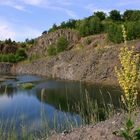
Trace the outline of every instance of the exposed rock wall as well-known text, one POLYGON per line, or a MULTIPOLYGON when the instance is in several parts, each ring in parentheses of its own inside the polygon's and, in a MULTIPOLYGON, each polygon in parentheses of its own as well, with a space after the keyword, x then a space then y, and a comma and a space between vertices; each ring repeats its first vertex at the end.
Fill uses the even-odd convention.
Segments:
MULTIPOLYGON (((38 60, 27 63, 20 63, 15 66, 12 68, 12 72, 16 74, 33 74, 40 75, 48 77, 58 78, 62 79, 69 80, 83 81, 91 83, 100 83, 111 84, 115 84, 117 83, 116 76, 114 69, 116 65, 120 64, 119 60, 118 59, 118 54, 123 44, 116 44, 118 45, 100 46, 96 46, 96 47, 91 45, 85 47, 81 49, 71 49, 73 50, 63 52, 55 56, 47 58, 39 59, 38 60)), ((140 41, 135 41, 129 43, 130 46, 135 45, 137 46, 136 49, 136 53, 140 53, 139 51, 139 47, 140 46, 135 44, 138 42, 139 45, 139 43, 140 41)))
POLYGON ((0 53, 5 54, 12 54, 10 53, 15 54, 18 48, 16 45, 2 44, 0 44, 0 53))
POLYGON ((117 58, 118 52, 118 48, 117 47, 113 47, 109 46, 111 47, 98 48, 98 47, 93 49, 92 47, 90 48, 86 48, 79 50, 73 50, 65 52, 62 53, 56 56, 49 58, 45 60, 45 59, 34 61, 30 63, 24 64, 17 64, 14 71, 19 74, 36 74, 45 76, 49 77, 58 78, 69 80, 84 81, 93 83, 104 82, 108 82, 112 81, 112 85, 116 80, 114 70, 115 65, 118 63, 117 58))
POLYGON ((29 51, 29 55, 34 54, 36 54, 42 56, 46 56, 47 54, 47 49, 49 45, 56 43, 57 39, 62 36, 65 36, 67 39, 69 43, 69 48, 73 47, 76 42, 78 42, 79 38, 79 36, 77 32, 73 30, 67 29, 60 29, 56 31, 55 32, 43 34, 43 35, 36 39, 35 43, 31 49, 29 51))
POLYGON ((11 73, 11 69, 13 66, 13 64, 7 63, 0 63, 0 74, 10 74, 11 73))

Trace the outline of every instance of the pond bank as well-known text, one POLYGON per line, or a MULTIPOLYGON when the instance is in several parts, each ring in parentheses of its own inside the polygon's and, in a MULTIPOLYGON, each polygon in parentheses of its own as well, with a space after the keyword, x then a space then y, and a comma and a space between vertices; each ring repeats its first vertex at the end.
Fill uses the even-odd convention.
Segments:
MULTIPOLYGON (((8 71, 12 73, 13 74, 24 74, 37 75, 44 76, 50 78, 56 78, 66 80, 76 81, 80 81, 85 82, 91 84, 97 83, 101 83, 109 85, 118 85, 115 72, 114 70, 115 66, 118 66, 119 64, 118 56, 120 48, 124 45, 122 44, 113 44, 115 45, 102 46, 92 47, 94 46, 89 46, 79 49, 75 49, 77 48, 67 51, 65 51, 55 56, 48 57, 30 61, 22 62, 12 65, 13 64, 10 65, 11 69, 8 66, 7 70, 6 68, 0 65, 1 71, 0 69, 0 73, 5 71, 7 72, 8 71)), ((131 46, 134 45, 138 46, 139 40, 136 41, 127 43, 131 46)))
POLYGON ((118 50, 117 47, 110 47, 112 46, 104 48, 97 49, 89 48, 85 48, 81 50, 73 50, 64 52, 52 57, 40 59, 29 62, 25 62, 16 64, 12 69, 12 73, 15 74, 25 74, 38 75, 45 76, 51 78, 57 78, 66 80, 79 81, 90 83, 103 83, 111 85, 116 84, 117 82, 114 71, 114 67, 116 66, 118 62, 117 58, 118 54, 118 50))
MULTIPOLYGON (((85 126, 84 126, 80 128, 76 128, 70 131, 64 131, 64 132, 60 134, 54 133, 50 137, 46 139, 41 139, 44 140, 123 140, 123 138, 119 137, 114 135, 113 132, 115 132, 119 130, 123 127, 122 125, 124 121, 124 115, 120 114, 117 114, 112 118, 103 122, 100 122, 95 125, 85 126)), ((137 128, 140 123, 140 113, 139 113, 136 120, 135 121, 136 126, 137 128)))

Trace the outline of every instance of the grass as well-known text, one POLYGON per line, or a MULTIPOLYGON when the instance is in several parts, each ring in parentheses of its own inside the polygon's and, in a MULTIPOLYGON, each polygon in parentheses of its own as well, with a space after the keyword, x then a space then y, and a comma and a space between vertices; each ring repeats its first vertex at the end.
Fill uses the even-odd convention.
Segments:
MULTIPOLYGON (((60 110, 61 112, 61 106, 59 107, 59 111, 55 111, 52 117, 51 123, 52 123, 50 127, 50 121, 47 117, 47 115, 44 110, 44 105, 42 101, 41 105, 40 118, 39 129, 36 128, 36 124, 26 124, 26 116, 23 115, 25 114, 18 115, 14 115, 17 116, 6 121, 1 119, 0 124, 0 140, 20 140, 18 139, 27 140, 32 140, 44 138, 50 137, 49 136, 53 130, 57 132, 61 132, 65 130, 69 130, 74 128, 79 127, 82 125, 90 124, 94 124, 102 120, 104 120, 114 115, 115 111, 113 104, 111 104, 111 99, 109 104, 106 104, 103 98, 102 99, 102 106, 99 106, 97 101, 93 101, 90 97, 87 91, 86 90, 85 94, 81 94, 80 101, 74 104, 73 107, 76 111, 76 113, 70 115, 67 113, 63 112, 63 116, 58 115, 60 110), (20 122, 18 125, 15 123, 16 117, 20 117, 20 122), (76 114, 79 114, 79 118, 78 120, 76 114)), ((32 84, 28 83, 24 84, 24 88, 31 87, 32 87, 32 84)), ((41 92, 41 100, 43 100, 43 94, 45 94, 44 88, 41 92)), ((68 112, 70 112, 69 108, 71 104, 67 103, 68 112)))

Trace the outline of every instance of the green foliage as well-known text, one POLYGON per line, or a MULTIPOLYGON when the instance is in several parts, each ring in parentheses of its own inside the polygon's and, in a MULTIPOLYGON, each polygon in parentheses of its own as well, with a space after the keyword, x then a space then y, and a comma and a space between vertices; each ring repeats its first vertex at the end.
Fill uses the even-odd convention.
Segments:
POLYGON ((10 39, 6 39, 5 42, 6 44, 10 44, 11 45, 13 43, 11 39, 9 38, 10 39))
POLYGON ((6 62, 15 63, 23 60, 27 58, 27 56, 24 49, 23 48, 19 48, 21 49, 18 49, 17 53, 15 55, 13 54, 0 54, 0 62, 6 62))
POLYGON ((140 127, 139 127, 135 129, 134 128, 135 124, 134 123, 131 119, 128 119, 124 125, 124 129, 123 127, 119 132, 118 131, 116 135, 123 137, 125 140, 139 140, 140 138, 140 127))
POLYGON ((52 28, 49 29, 48 32, 53 32, 57 30, 58 28, 56 24, 53 24, 52 28))
POLYGON ((67 40, 64 36, 61 36, 60 39, 59 37, 56 43, 57 44, 53 44, 49 46, 48 47, 47 52, 49 56, 55 55, 61 52, 62 52, 67 49, 69 44, 67 40))
POLYGON ((101 11, 96 11, 98 12, 94 12, 94 16, 99 18, 101 20, 105 20, 106 16, 106 14, 105 13, 101 11))
POLYGON ((103 26, 99 18, 98 17, 94 17, 90 19, 89 22, 89 30, 90 34, 97 34, 103 32, 103 26))
POLYGON ((140 20, 140 10, 126 10, 123 15, 123 20, 126 21, 136 21, 140 20))
POLYGON ((135 21, 137 22, 127 22, 125 25, 127 33, 127 38, 128 40, 132 40, 135 39, 140 38, 140 21, 135 21))
POLYGON ((89 23, 88 19, 84 19, 86 20, 81 20, 77 21, 76 26, 76 27, 79 32, 81 36, 85 36, 90 35, 89 27, 89 23))
POLYGON ((109 17, 111 20, 116 21, 120 21, 121 20, 121 16, 120 12, 116 10, 112 10, 109 14, 110 14, 109 17))
POLYGON ((77 22, 76 27, 79 32, 81 36, 86 36, 95 34, 102 33, 104 29, 103 30, 103 26, 100 19, 98 17, 92 16, 94 17, 91 17, 88 19, 81 20, 77 22))
POLYGON ((10 58, 8 60, 10 61, 8 62, 15 63, 17 62, 16 58, 14 54, 11 54, 7 56, 10 58))
POLYGON ((112 42, 117 43, 121 43, 123 41, 122 30, 121 25, 119 25, 114 23, 113 25, 113 23, 109 25, 108 32, 108 39, 112 42))
MULTIPOLYGON (((140 10, 126 10, 121 16, 120 11, 114 10, 110 11, 109 16, 107 16, 107 14, 101 11, 94 12, 94 14, 93 15, 88 17, 81 20, 77 20, 71 19, 65 22, 64 20, 58 27, 55 23, 52 27, 48 32, 53 32, 59 29, 77 29, 81 36, 85 37, 85 36, 97 34, 102 33, 107 33, 108 35, 108 39, 112 42, 117 43, 121 43, 122 41, 122 36, 120 30, 121 23, 122 25, 123 23, 126 27, 128 34, 128 40, 137 39, 135 38, 140 38, 140 28, 139 24, 140 20, 140 10)), ((44 31, 43 34, 47 33, 47 31, 44 31)))
POLYGON ((56 47, 57 53, 61 52, 67 49, 69 44, 67 40, 64 36, 62 36, 59 38, 58 39, 56 43, 56 47))
POLYGON ((66 22, 62 22, 59 28, 65 28, 66 29, 67 28, 74 29, 76 24, 76 20, 72 19, 70 19, 66 22))
POLYGON ((33 45, 35 41, 35 39, 27 39, 29 38, 25 39, 25 43, 29 45, 33 45))
POLYGON ((47 52, 49 56, 56 55, 57 53, 56 47, 53 43, 53 45, 48 46, 47 52))
POLYGON ((15 55, 11 54, 6 55, 2 54, 0 54, 0 62, 8 62, 15 63, 16 62, 16 58, 15 55))
POLYGON ((25 49, 21 48, 19 48, 16 53, 16 58, 17 62, 20 61, 21 61, 27 58, 27 53, 26 55, 25 49))

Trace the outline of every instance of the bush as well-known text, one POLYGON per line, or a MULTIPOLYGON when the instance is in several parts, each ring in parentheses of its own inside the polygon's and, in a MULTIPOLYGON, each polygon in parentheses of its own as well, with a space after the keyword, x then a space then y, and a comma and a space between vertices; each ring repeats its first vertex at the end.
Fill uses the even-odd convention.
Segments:
POLYGON ((16 58, 14 54, 6 54, 8 55, 1 54, 0 57, 0 62, 5 62, 16 63, 16 58))
POLYGON ((53 43, 53 45, 48 46, 47 52, 49 56, 56 55, 57 53, 56 47, 53 43))
POLYGON ((16 55, 16 61, 21 61, 26 59, 27 57, 27 53, 26 55, 25 49, 21 48, 20 47, 17 51, 15 57, 16 55))
POLYGON ((57 40, 56 45, 56 47, 57 53, 61 52, 67 49, 68 48, 68 44, 69 44, 67 40, 64 36, 62 36, 57 40))
POLYGON ((9 60, 9 62, 14 63, 18 62, 16 60, 16 58, 14 54, 10 54, 9 56, 8 54, 9 60))
POLYGON ((114 10, 110 11, 109 15, 110 13, 109 17, 111 20, 116 21, 120 21, 121 20, 121 16, 120 11, 114 10))
POLYGON ((103 26, 99 18, 98 17, 94 17, 90 19, 89 22, 89 31, 91 35, 93 34, 97 34, 103 32, 103 26))
POLYGON ((110 24, 109 28, 108 29, 108 39, 112 42, 117 43, 121 43, 123 40, 122 32, 121 25, 115 24, 110 24))
POLYGON ((125 24, 127 33, 127 38, 128 40, 132 40, 135 39, 140 38, 140 21, 136 21, 138 22, 128 22, 125 24))

